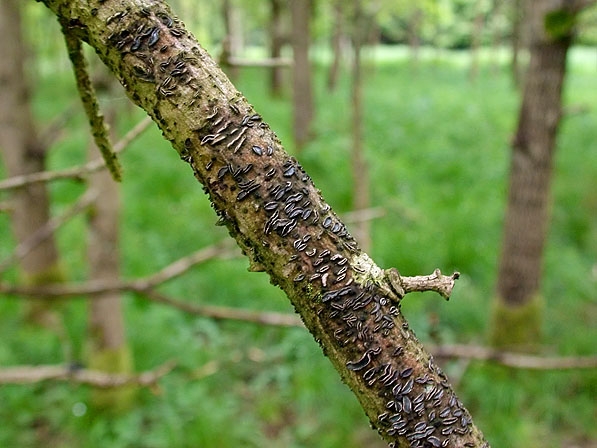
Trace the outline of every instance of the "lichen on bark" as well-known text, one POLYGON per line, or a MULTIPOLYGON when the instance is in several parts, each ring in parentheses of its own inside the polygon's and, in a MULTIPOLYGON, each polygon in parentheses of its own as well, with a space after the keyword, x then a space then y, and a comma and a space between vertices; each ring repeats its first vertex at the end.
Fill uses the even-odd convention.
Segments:
POLYGON ((95 48, 100 57, 117 76, 132 100, 151 115, 183 160, 188 163, 209 196, 221 224, 225 226, 251 261, 252 270, 266 270, 272 282, 284 290, 307 327, 347 384, 359 399, 372 424, 392 446, 475 447, 488 446, 466 410, 457 398, 443 373, 418 341, 400 312, 401 294, 387 280, 385 272, 366 256, 299 163, 285 152, 278 138, 162 1, 123 0, 72 2, 64 0, 44 0, 45 4, 72 26, 71 31, 95 48))

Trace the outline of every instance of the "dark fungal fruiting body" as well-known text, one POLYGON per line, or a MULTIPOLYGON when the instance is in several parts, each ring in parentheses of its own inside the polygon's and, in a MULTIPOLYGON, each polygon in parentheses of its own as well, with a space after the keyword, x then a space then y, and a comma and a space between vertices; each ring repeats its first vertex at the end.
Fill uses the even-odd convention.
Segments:
POLYGON ((103 55, 127 87, 130 97, 150 113, 209 194, 221 224, 227 227, 245 253, 269 272, 273 282, 283 288, 302 315, 307 326, 325 350, 356 394, 368 395, 366 410, 373 424, 387 440, 406 440, 412 446, 448 446, 457 438, 472 441, 470 417, 454 396, 444 376, 432 361, 421 364, 427 358, 399 311, 399 297, 382 287, 376 266, 368 260, 297 161, 284 152, 277 138, 256 112, 232 86, 209 57, 192 39, 163 3, 155 2, 141 8, 107 16, 100 7, 95 17, 104 21, 109 55, 103 55))

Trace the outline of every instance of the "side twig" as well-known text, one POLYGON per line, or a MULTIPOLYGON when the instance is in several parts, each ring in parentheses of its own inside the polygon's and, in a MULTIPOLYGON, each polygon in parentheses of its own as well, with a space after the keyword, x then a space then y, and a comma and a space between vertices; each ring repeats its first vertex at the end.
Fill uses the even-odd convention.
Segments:
POLYGON ((115 181, 121 181, 121 168, 116 155, 113 150, 109 137, 109 132, 99 108, 99 104, 88 71, 88 67, 83 52, 82 44, 81 40, 71 33, 68 26, 64 24, 63 31, 69 56, 72 63, 78 90, 86 113, 89 120, 93 137, 106 163, 107 167, 115 181))
POLYGON ((80 284, 56 284, 40 286, 10 286, 0 282, 0 293, 10 295, 18 295, 33 298, 42 298, 46 299, 97 295, 109 292, 119 292, 128 291, 142 293, 184 273, 194 266, 219 256, 223 257, 231 255, 236 252, 226 248, 228 242, 205 247, 186 257, 181 258, 157 273, 140 279, 129 281, 91 281, 80 284))
POLYGON ((431 275, 423 276, 401 277, 400 282, 405 294, 412 292, 418 292, 431 291, 436 292, 447 300, 449 300, 456 279, 460 277, 460 272, 455 272, 450 276, 442 275, 439 269, 436 269, 431 275))
POLYGON ((97 191, 92 189, 86 191, 75 203, 60 216, 54 217, 49 220, 26 240, 17 246, 12 254, 0 263, 0 273, 3 272, 13 264, 27 255, 36 247, 45 240, 51 236, 54 232, 71 219, 83 211, 93 203, 97 197, 97 191))

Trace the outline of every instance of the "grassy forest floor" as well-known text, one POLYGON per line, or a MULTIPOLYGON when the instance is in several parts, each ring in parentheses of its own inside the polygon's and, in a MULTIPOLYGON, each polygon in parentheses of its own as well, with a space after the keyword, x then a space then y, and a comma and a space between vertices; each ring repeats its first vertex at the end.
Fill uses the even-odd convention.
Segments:
MULTIPOLYGON (((371 175, 372 205, 386 212, 372 223, 372 256, 381 267, 395 266, 405 275, 427 274, 437 267, 462 274, 449 304, 433 294, 408 297, 402 309, 423 342, 485 344, 500 243, 509 161, 509 144, 516 121, 518 98, 504 60, 483 59, 476 82, 468 80, 469 56, 466 52, 424 54, 414 68, 403 49, 382 48, 365 54, 365 144, 371 175)), ((150 369, 169 359, 177 360, 177 368, 160 381, 159 391, 140 390, 135 408, 117 416, 89 408, 90 388, 49 382, 26 386, 0 385, 0 447, 263 447, 383 447, 355 400, 308 333, 300 328, 279 328, 193 316, 125 293, 126 324, 138 371, 150 369)), ((541 352, 547 355, 588 355, 597 353, 597 57, 594 49, 574 49, 565 91, 566 116, 562 123, 556 159, 551 223, 544 264, 545 328, 541 352)), ((597 371, 520 371, 478 362, 451 361, 444 366, 461 398, 494 447, 594 447, 597 442, 597 371)), ((123 155, 121 246, 123 277, 132 278, 147 275, 191 252, 227 237, 191 171, 161 137, 154 128, 137 140, 123 155)), ((297 156, 331 205, 340 214, 351 211, 349 81, 345 71, 335 92, 325 91, 326 65, 316 64, 317 115, 313 141, 297 156)), ((160 290, 189 302, 293 313, 292 307, 281 292, 270 285, 265 274, 247 272, 246 258, 209 261, 160 290)), ((52 333, 22 323, 22 301, 0 296, 0 366, 63 363, 62 343, 52 333)), ((269 98, 264 69, 244 69, 236 83, 292 152, 289 100, 269 98)), ((73 79, 68 70, 41 69, 35 94, 35 111, 40 123, 47 123, 76 101, 73 79)), ((84 117, 78 112, 68 121, 64 134, 50 154, 50 166, 55 169, 85 162, 88 139, 84 117)), ((67 223, 57 235, 69 280, 85 279, 85 219, 81 216, 67 223)), ((74 300, 60 304, 77 360, 85 359, 86 301, 74 300)), ((54 214, 66 209, 86 187, 81 182, 59 181, 50 184, 54 214)), ((144 116, 120 94, 102 101, 121 109, 118 130, 123 133, 144 116)), ((7 214, 0 214, 0 260, 14 248, 7 214)))

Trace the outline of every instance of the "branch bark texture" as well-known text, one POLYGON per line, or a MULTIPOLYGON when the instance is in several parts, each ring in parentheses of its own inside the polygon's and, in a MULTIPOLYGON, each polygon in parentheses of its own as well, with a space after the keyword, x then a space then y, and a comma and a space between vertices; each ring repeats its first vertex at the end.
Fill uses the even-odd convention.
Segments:
POLYGON ((271 282, 284 290, 309 329, 346 383, 359 399, 372 424, 393 447, 477 447, 488 446, 466 410, 453 392, 446 377, 417 339, 400 312, 401 291, 397 291, 384 272, 363 252, 297 161, 286 153, 275 134, 162 1, 122 0, 89 1, 43 0, 46 4, 77 37, 91 45, 124 86, 131 99, 151 116, 202 184, 223 224, 250 260, 252 270, 268 272, 271 282))

